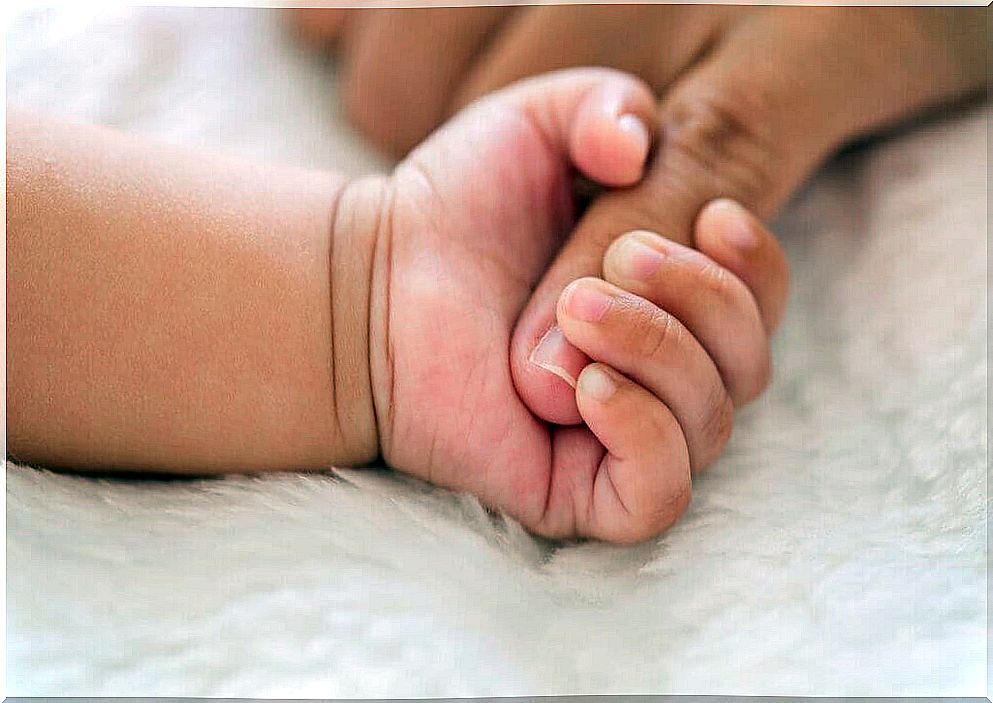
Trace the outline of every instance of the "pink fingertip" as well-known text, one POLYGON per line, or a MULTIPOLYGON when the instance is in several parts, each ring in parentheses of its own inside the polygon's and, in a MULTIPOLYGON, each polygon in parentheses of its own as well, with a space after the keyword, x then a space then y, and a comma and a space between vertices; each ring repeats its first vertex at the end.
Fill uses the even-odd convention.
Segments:
POLYGON ((648 129, 644 122, 638 117, 632 114, 623 114, 618 117, 617 122, 618 127, 621 133, 625 135, 631 145, 636 149, 642 160, 646 157, 650 146, 651 137, 648 129))
POLYGON ((759 244, 759 237, 750 221, 748 211, 736 201, 726 198, 722 198, 711 202, 706 206, 709 212, 723 213, 724 218, 723 227, 720 231, 720 237, 733 248, 745 252, 756 248, 759 244))

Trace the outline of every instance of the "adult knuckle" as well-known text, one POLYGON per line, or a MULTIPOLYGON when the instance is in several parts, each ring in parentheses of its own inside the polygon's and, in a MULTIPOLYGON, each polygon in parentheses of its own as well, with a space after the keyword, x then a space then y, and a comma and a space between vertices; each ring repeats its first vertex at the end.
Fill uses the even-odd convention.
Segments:
POLYGON ((341 102, 345 115, 352 125, 368 138, 378 143, 386 139, 380 106, 385 102, 376 88, 370 86, 369 82, 363 79, 361 73, 353 73, 343 83, 341 90, 341 102))
POLYGON ((733 85, 719 88, 702 86, 675 96, 664 111, 663 124, 664 136, 663 143, 664 155, 674 166, 701 170, 709 175, 718 194, 736 198, 749 204, 762 201, 771 192, 782 161, 781 146, 773 128, 775 111, 771 94, 753 86, 746 89, 733 85))

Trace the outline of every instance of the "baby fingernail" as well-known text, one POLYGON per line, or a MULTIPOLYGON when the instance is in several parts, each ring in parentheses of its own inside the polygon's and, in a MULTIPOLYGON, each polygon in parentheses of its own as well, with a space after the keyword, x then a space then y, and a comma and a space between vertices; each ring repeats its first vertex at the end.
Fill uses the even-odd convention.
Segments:
POLYGON ((742 205, 732 199, 722 198, 711 203, 710 207, 724 214, 722 228, 719 235, 727 244, 736 249, 747 250, 754 248, 758 243, 758 237, 748 212, 742 205))
POLYGON ((597 366, 588 366, 580 376, 579 385, 579 390, 584 394, 600 402, 605 402, 613 395, 616 390, 616 383, 607 372, 597 366))
POLYGON ((648 280, 657 272, 663 262, 664 256, 660 251, 644 243, 634 235, 629 235, 619 242, 617 253, 619 266, 621 275, 631 279, 648 280))
POLYGON ((530 355, 530 362, 558 376, 567 382, 572 388, 576 388, 576 379, 579 373, 588 362, 585 355, 569 343, 558 326, 554 325, 546 332, 530 355))
POLYGON ((612 298, 596 284, 580 280, 570 284, 565 293, 565 309, 568 314, 582 321, 589 322, 598 322, 602 320, 612 305, 612 298))
POLYGON ((624 114, 619 116, 617 121, 618 127, 637 147, 640 153, 647 154, 650 144, 650 134, 647 127, 641 119, 632 114, 624 114))

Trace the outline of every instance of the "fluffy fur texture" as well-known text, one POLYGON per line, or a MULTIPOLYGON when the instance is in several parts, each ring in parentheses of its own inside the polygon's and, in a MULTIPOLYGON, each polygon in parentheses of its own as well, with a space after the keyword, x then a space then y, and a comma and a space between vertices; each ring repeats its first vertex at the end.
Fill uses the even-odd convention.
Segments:
MULTIPOLYGON (((7 465, 7 693, 11 695, 440 696, 581 693, 697 693, 873 695, 983 695, 986 675, 986 127, 990 109, 983 104, 928 121, 835 161, 808 185, 777 223, 795 269, 789 319, 775 343, 777 370, 772 390, 741 415, 726 456, 695 484, 694 504, 666 536, 637 548, 544 543, 480 509, 477 503, 382 471, 165 483, 93 480, 7 465)), ((11 103, 105 123, 179 142, 212 146, 293 163, 361 171, 378 165, 339 121, 324 67, 291 47, 272 12, 171 9, 91 14, 34 13, 18 15, 8 34, 8 98, 11 103)))

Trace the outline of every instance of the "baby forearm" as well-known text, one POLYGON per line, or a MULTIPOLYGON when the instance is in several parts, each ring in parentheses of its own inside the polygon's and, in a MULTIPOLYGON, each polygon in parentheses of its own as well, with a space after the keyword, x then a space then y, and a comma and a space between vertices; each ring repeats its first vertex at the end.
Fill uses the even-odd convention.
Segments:
POLYGON ((273 469, 308 469, 367 462, 378 454, 368 386, 367 321, 367 258, 357 241, 332 248, 334 210, 346 181, 337 175, 265 167, 153 145, 102 130, 12 115, 7 123, 7 309, 8 449, 13 457, 32 463, 66 467, 211 473, 273 469))

